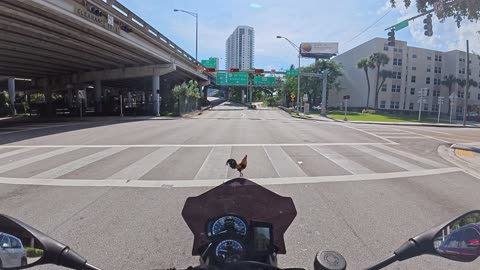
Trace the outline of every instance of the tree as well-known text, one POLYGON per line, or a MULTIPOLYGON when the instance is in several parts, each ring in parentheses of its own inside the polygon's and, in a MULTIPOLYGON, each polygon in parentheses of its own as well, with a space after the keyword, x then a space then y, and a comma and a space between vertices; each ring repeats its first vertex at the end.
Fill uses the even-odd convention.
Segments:
MULTIPOLYGON (((443 82, 442 80, 441 84, 449 88, 449 92, 448 97, 449 95, 449 98, 452 93, 453 86, 457 83, 457 78, 452 74, 449 75, 444 77, 443 82)), ((449 102, 449 107, 448 111, 450 112, 451 110, 451 102, 449 102)))
MULTIPOLYGON (((474 0, 453 0, 443 4, 444 8, 443 12, 437 15, 441 22, 444 22, 446 18, 453 17, 457 23, 457 26, 460 27, 461 23, 465 19, 472 21, 477 21, 480 17, 480 1, 474 0)), ((434 4, 440 0, 416 0, 416 5, 418 12, 424 12, 433 7, 434 4)), ((411 4, 412 0, 403 0, 405 7, 408 8, 411 4)), ((396 6, 397 2, 402 2, 402 0, 390 0, 392 7, 396 6)))
POLYGON ((367 99, 366 108, 369 108, 369 103, 371 88, 368 71, 371 69, 375 68, 374 64, 368 60, 370 59, 368 58, 362 58, 364 59, 360 59, 357 63, 357 68, 359 69, 363 69, 365 73, 367 84, 368 90, 367 95, 367 99))
POLYGON ((385 76, 389 75, 389 71, 381 71, 382 67, 389 63, 390 59, 386 54, 382 53, 374 53, 374 54, 370 56, 369 61, 372 62, 376 69, 375 100, 375 109, 378 109, 378 98, 379 92, 383 85, 385 81, 388 77, 385 76), (382 83, 380 85, 380 79, 382 79, 382 83))

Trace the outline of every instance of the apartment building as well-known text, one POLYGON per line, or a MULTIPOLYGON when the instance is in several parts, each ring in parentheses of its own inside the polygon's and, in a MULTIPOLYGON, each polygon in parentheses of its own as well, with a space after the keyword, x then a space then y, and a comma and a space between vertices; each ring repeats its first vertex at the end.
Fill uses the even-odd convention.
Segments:
POLYGON ((252 69, 254 66, 254 49, 255 37, 254 28, 247 26, 238 26, 234 31, 229 37, 226 42, 226 68, 238 68, 243 70, 252 69))
MULTIPOLYGON (((420 107, 419 96, 421 89, 426 88, 426 95, 422 101, 422 111, 431 112, 436 112, 440 109, 442 113, 449 114, 449 88, 441 84, 445 76, 452 75, 456 78, 465 79, 466 61, 466 53, 459 50, 444 52, 409 46, 406 42, 397 40, 395 47, 387 46, 387 39, 375 38, 334 58, 336 62, 342 64, 345 74, 341 79, 342 90, 330 93, 328 106, 343 107, 343 95, 350 95, 349 107, 360 108, 367 108, 367 85, 364 70, 356 68, 358 60, 368 57, 377 52, 385 53, 390 59, 389 63, 380 69, 392 71, 393 77, 386 80, 378 95, 378 109, 389 110, 418 111, 420 107), (438 97, 444 97, 444 104, 439 106, 438 97)), ((464 89, 459 83, 454 83, 452 87, 453 101, 453 112, 461 115, 463 107, 463 93, 464 89)), ((470 112, 478 112, 480 108, 480 87, 471 87, 467 99, 470 112)), ((471 79, 480 82, 480 57, 470 53, 470 61, 471 79)), ((369 107, 374 107, 375 103, 376 70, 369 70, 371 93, 368 103, 369 107)))

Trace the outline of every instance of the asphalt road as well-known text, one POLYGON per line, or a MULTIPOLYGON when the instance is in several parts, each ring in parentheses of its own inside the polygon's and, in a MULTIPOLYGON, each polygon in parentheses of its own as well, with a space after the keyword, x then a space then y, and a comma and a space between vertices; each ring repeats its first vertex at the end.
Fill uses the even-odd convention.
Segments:
MULTIPOLYGON (((152 269, 195 265, 199 259, 190 255, 193 238, 180 213, 186 197, 198 195, 227 179, 235 177, 239 174, 225 166, 225 159, 232 157, 238 160, 248 153, 249 162, 244 176, 262 184, 284 196, 292 196, 299 214, 285 236, 288 254, 279 256, 280 266, 313 268, 314 255, 319 250, 336 250, 346 257, 350 269, 361 269, 388 255, 406 240, 440 222, 465 211, 480 208, 480 181, 443 159, 437 152, 438 146, 449 143, 479 141, 480 129, 405 127, 327 122, 295 119, 278 110, 250 110, 226 103, 200 115, 175 120, 157 119, 137 121, 101 121, 46 123, 28 123, 0 129, 0 212, 16 217, 69 245, 94 264, 106 269, 152 269)), ((389 269, 478 269, 478 262, 467 264, 451 262, 440 258, 426 256, 394 264, 389 269)), ((38 269, 55 269, 50 266, 38 269)))

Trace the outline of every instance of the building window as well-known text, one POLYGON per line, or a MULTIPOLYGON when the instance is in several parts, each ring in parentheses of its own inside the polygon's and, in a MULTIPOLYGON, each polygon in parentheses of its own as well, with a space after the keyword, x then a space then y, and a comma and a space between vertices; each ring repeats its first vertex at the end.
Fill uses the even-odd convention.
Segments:
POLYGON ((462 91, 458 91, 457 93, 457 97, 460 98, 464 98, 464 92, 462 91))
POLYGON ((465 74, 466 72, 465 73, 465 68, 463 68, 459 70, 459 74, 465 74))
POLYGON ((398 52, 403 52, 403 50, 404 49, 400 48, 399 47, 398 52))
POLYGON ((432 60, 432 57, 431 56, 427 56, 427 60, 432 60))
POLYGON ((398 52, 398 50, 395 46, 394 48, 394 52, 398 52))
POLYGON ((434 112, 438 112, 439 108, 439 105, 437 104, 432 104, 432 111, 434 112))
POLYGON ((427 72, 431 72, 431 67, 427 67, 427 72))
POLYGON ((401 79, 402 75, 401 72, 395 72, 394 70, 393 75, 393 79, 401 79))
POLYGON ((396 66, 402 66, 402 59, 400 58, 394 58, 393 61, 393 65, 396 66))
POLYGON ((435 61, 438 61, 438 55, 435 55, 435 61))
POLYGON ((427 105, 425 102, 423 110, 426 111, 430 110, 429 109, 428 103, 427 105))
POLYGON ((382 100, 380 104, 380 108, 385 109, 386 105, 386 101, 382 100))
POLYGON ((459 62, 464 62, 465 60, 465 58, 464 60, 461 56, 459 59, 459 62))
POLYGON ((394 93, 396 92, 400 93, 400 90, 401 86, 399 85, 394 85, 396 84, 392 85, 391 91, 394 93))
POLYGON ((416 82, 416 76, 412 76, 411 78, 411 82, 414 83, 416 82))
POLYGON ((435 78, 434 79, 434 85, 441 85, 441 79, 437 78, 439 79, 435 78))
POLYGON ((433 93, 433 97, 439 97, 440 95, 440 90, 434 90, 433 93))
POLYGON ((427 77, 426 80, 426 84, 430 84, 431 82, 431 81, 430 77, 427 77))
POLYGON ((390 109, 399 109, 399 102, 390 101, 390 109))
POLYGON ((412 66, 412 70, 416 70, 417 69, 416 66, 412 66))
POLYGON ((470 92, 471 91, 467 92, 467 99, 470 99, 471 97, 470 92))
POLYGON ((384 46, 384 51, 389 51, 389 47, 388 46, 384 46))
POLYGON ((435 67, 434 69, 434 73, 437 74, 441 74, 441 67, 435 67))
POLYGON ((439 56, 438 59, 439 57, 439 62, 442 62, 442 56, 440 54, 439 56))
POLYGON ((382 87, 381 91, 384 92, 388 91, 387 90, 387 85, 384 84, 382 87))
POLYGON ((415 95, 415 88, 411 88, 410 91, 410 95, 415 95))
POLYGON ((480 92, 477 97, 478 100, 480 100, 480 92))
POLYGON ((417 56, 418 55, 414 54, 413 53, 412 58, 417 58, 417 56))
POLYGON ((463 107, 461 106, 457 106, 456 109, 457 114, 458 113, 462 113, 463 111, 463 107))
POLYGON ((409 110, 413 110, 414 108, 414 103, 410 103, 409 106, 409 110))

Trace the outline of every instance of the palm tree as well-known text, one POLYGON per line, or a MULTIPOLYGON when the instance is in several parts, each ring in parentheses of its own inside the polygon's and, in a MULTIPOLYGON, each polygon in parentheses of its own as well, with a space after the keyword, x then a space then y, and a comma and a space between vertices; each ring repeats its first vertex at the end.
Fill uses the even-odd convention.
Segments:
POLYGON ((368 71, 369 67, 371 69, 375 68, 374 64, 367 58, 362 58, 364 59, 360 59, 357 63, 357 68, 359 69, 363 69, 365 73, 367 84, 368 89, 367 96, 367 100, 366 107, 368 110, 369 106, 369 102, 371 89, 368 71))
MULTIPOLYGON (((449 91, 449 92, 448 96, 450 97, 452 93, 453 86, 457 83, 457 78, 453 75, 451 74, 447 76, 444 76, 444 80, 440 83, 443 85, 448 87, 449 91)), ((450 113, 451 109, 451 102, 449 102, 448 112, 449 111, 450 113)))
POLYGON ((381 67, 389 63, 390 59, 387 54, 381 53, 373 53, 375 54, 371 55, 369 61, 373 63, 376 69, 376 76, 375 97, 375 109, 378 109, 378 98, 379 92, 386 78, 386 77, 382 76, 387 74, 381 74, 381 67), (383 78, 383 83, 379 85, 381 76, 383 78))

